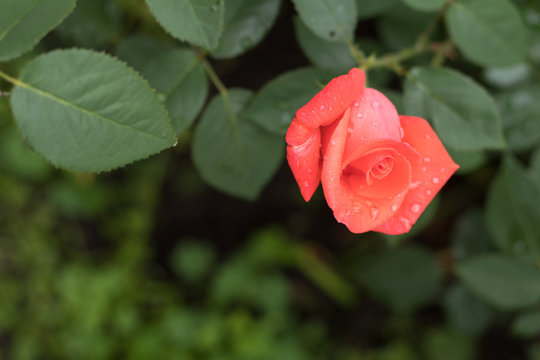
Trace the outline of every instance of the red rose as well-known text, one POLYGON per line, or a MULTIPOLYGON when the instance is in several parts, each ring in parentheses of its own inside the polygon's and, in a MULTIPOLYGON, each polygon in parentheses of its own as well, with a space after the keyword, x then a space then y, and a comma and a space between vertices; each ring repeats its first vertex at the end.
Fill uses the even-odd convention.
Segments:
POLYGON ((428 122, 420 117, 399 116, 394 106, 382 93, 370 88, 365 88, 365 74, 354 67, 348 74, 337 77, 328 83, 326 87, 298 111, 286 134, 288 162, 305 200, 309 201, 321 180, 326 200, 338 221, 345 224, 352 232, 359 233, 372 230, 390 234, 407 233, 432 199, 458 167, 452 160, 428 122))

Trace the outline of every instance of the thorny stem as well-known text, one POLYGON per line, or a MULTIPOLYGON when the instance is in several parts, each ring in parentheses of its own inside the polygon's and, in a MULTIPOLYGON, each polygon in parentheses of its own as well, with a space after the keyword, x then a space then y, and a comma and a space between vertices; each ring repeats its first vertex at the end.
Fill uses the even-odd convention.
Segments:
MULTIPOLYGON (((401 64, 404 61, 429 51, 432 50, 429 41, 437 27, 453 0, 447 0, 443 6, 433 19, 424 32, 419 35, 415 44, 411 47, 377 58, 375 53, 367 58, 355 56, 357 52, 362 53, 354 44, 350 49, 351 54, 355 59, 361 69, 366 70, 373 68, 378 68, 385 67, 393 70, 400 75, 407 73, 401 64)), ((439 66, 443 64, 445 56, 450 52, 452 44, 448 42, 437 51, 433 62, 435 66, 439 66)))

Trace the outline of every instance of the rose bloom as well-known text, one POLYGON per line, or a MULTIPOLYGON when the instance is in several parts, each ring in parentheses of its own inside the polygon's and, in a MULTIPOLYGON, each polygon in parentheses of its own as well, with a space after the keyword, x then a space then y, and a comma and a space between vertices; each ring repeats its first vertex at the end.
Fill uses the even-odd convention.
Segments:
POLYGON ((389 99, 375 89, 365 88, 365 74, 361 70, 354 68, 347 74, 333 79, 303 107, 299 109, 286 134, 287 150, 287 159, 304 199, 308 202, 321 181, 325 197, 337 220, 346 225, 354 234, 372 230, 388 234, 401 234, 408 231, 440 189, 458 168, 427 121, 418 117, 400 116, 389 99))

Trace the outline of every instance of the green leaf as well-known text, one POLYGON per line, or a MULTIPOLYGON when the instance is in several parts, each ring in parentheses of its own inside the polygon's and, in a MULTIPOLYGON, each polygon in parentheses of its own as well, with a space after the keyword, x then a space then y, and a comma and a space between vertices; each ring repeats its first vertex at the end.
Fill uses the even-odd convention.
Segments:
POLYGON ((357 9, 359 18, 362 19, 373 17, 380 14, 399 2, 399 0, 356 0, 357 9))
POLYGON ((76 0, 2 0, 0 3, 0 61, 7 61, 17 57, 28 51, 33 47, 49 32, 55 27, 72 11, 75 6, 76 0))
POLYGON ((324 39, 331 41, 340 41, 350 43, 353 41, 357 18, 357 12, 355 0, 293 0, 296 9, 304 23, 316 34, 324 39))
POLYGON ((530 150, 540 143, 540 102, 537 100, 540 99, 540 86, 536 85, 524 86, 504 93, 497 98, 503 121, 503 128, 510 148, 517 152, 530 150))
POLYGON ((500 66, 511 65, 522 61, 526 58, 528 46, 527 29, 515 5, 507 0, 457 0, 451 2, 450 7, 446 15, 447 26, 452 38, 458 47, 468 59, 480 65, 493 66, 500 66))
POLYGON ((195 52, 190 49, 181 48, 149 37, 139 36, 134 36, 123 41, 117 49, 118 56, 127 62, 140 72, 158 92, 164 96, 164 102, 171 118, 173 128, 176 134, 180 134, 192 124, 202 108, 208 95, 208 83, 206 75, 195 52))
POLYGON ((245 52, 253 47, 262 40, 274 23, 280 8, 281 0, 227 0, 225 4, 225 24, 223 33, 218 48, 212 52, 212 56, 216 58, 231 58, 245 52))
POLYGON ((520 225, 516 214, 511 209, 511 194, 507 190, 513 191, 513 180, 509 185, 501 170, 492 182, 488 191, 486 203, 485 218, 485 222, 487 225, 494 245, 502 251, 508 254, 519 254, 524 255, 531 252, 525 240, 525 235, 520 225))
POLYGON ((454 149, 450 147, 446 147, 447 150, 454 162, 460 166, 456 173, 463 174, 470 173, 485 164, 487 160, 487 156, 483 150, 473 151, 454 150, 454 149))
POLYGON ((310 68, 303 68, 282 74, 265 85, 248 105, 245 111, 245 115, 263 128, 272 133, 280 135, 285 134, 297 110, 304 105, 330 81, 333 76, 332 72, 310 68))
POLYGON ((193 160, 203 179, 209 184, 229 194, 250 200, 255 199, 274 173, 282 160, 285 146, 283 138, 266 131, 241 113, 252 94, 251 92, 241 89, 234 89, 229 92, 226 99, 219 95, 214 98, 204 112, 200 122, 195 130, 193 141, 193 160))
POLYGON ((533 263, 522 259, 505 257, 500 255, 485 255, 476 257, 457 266, 457 273, 464 283, 472 292, 501 309, 510 310, 531 306, 540 300, 540 271, 533 263))
POLYGON ((433 300, 441 288, 442 272, 432 255, 422 248, 410 247, 406 248, 399 248, 376 256, 368 267, 362 272, 361 277, 366 288, 372 295, 395 310, 401 312, 411 311, 433 300))
POLYGON ((81 46, 89 48, 97 48, 102 47, 113 39, 121 29, 121 12, 117 4, 108 0, 78 0, 76 8, 54 31, 63 38, 70 40, 81 46))
POLYGON ((474 345, 473 338, 459 332, 440 329, 430 329, 427 334, 424 340, 424 350, 427 355, 427 359, 432 360, 474 360, 474 345))
MULTIPOLYGON (((512 212, 520 227, 521 233, 524 234, 530 249, 538 262, 540 263, 540 188, 535 185, 532 178, 521 167, 513 158, 507 157, 504 162, 500 173, 506 192, 509 201, 506 206, 508 210, 506 212, 512 212)), ((511 218, 511 214, 506 215, 511 218)))
POLYGON ((410 71, 405 82, 404 99, 407 114, 421 116, 433 122, 435 129, 443 142, 447 145, 457 150, 467 150, 498 149, 505 146, 501 128, 501 123, 496 104, 487 91, 470 78, 459 72, 445 68, 434 68, 416 67, 410 71))
POLYGON ((487 82, 491 84, 500 88, 507 88, 515 86, 519 84, 527 81, 531 79, 532 75, 532 69, 528 64, 524 63, 519 63, 514 65, 502 67, 494 67, 486 68, 484 72, 484 76, 487 82))
POLYGON ((55 165, 74 171, 93 172, 106 171, 149 156, 173 145, 176 141, 166 113, 152 90, 139 75, 114 58, 107 55, 86 50, 61 50, 40 56, 26 66, 12 93, 11 102, 14 115, 22 134, 34 149, 55 165))
POLYGON ((396 50, 401 50, 406 47, 410 47, 414 45, 419 35, 427 28, 428 24, 432 21, 433 15, 417 11, 408 7, 403 4, 399 3, 381 15, 377 23, 377 30, 385 44, 391 49, 396 50))
POLYGON ((450 326, 462 333, 476 335, 480 334, 489 327, 490 323, 494 320, 495 310, 488 304, 469 292, 466 288, 461 285, 455 285, 450 288, 445 295, 444 304, 445 315, 450 326))
POLYGON ((414 9, 421 11, 432 11, 440 9, 442 7, 446 0, 403 0, 404 3, 414 9))
POLYGON ((345 73, 357 64, 351 55, 347 44, 339 42, 328 41, 316 35, 304 25, 300 18, 295 18, 294 21, 296 37, 302 50, 311 63, 320 68, 327 69, 337 73, 345 73))
POLYGON ((189 42, 209 50, 213 50, 217 47, 222 31, 225 9, 223 0, 146 0, 148 6, 160 24, 173 36, 181 40, 189 42))
POLYGON ((482 254, 492 250, 489 234, 481 211, 475 208, 469 210, 460 216, 454 229, 451 235, 453 258, 457 261, 462 261, 482 254))
POLYGON ((512 325, 512 333, 521 337, 529 338, 537 336, 540 332, 540 310, 533 310, 518 315, 515 319, 512 325))

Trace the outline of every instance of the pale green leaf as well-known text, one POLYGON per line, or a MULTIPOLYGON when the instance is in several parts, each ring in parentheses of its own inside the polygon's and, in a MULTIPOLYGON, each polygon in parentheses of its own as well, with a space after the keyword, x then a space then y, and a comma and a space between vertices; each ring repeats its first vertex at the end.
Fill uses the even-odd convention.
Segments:
POLYGON ((2 0, 0 3, 0 61, 6 61, 17 57, 28 51, 38 43, 44 36, 61 22, 74 8, 76 0, 2 0))
POLYGON ((500 117, 495 103, 488 92, 470 78, 459 72, 446 68, 433 68, 415 67, 409 73, 405 83, 404 96, 405 108, 408 115, 414 115, 426 118, 433 122, 436 132, 445 144, 457 150, 466 150, 499 149, 505 145, 502 133, 500 117))
POLYGON ((176 141, 166 113, 152 90, 139 75, 114 58, 107 55, 86 50, 61 50, 40 56, 26 66, 12 93, 11 102, 14 115, 23 136, 35 150, 55 165, 74 171, 93 172, 106 171, 149 156, 173 145, 176 141))
POLYGON ((260 42, 272 26, 278 14, 280 8, 281 0, 227 0, 225 4, 225 21, 224 30, 218 48, 212 52, 212 56, 216 58, 230 58, 245 52, 253 47, 260 42))
POLYGON ((193 160, 203 179, 212 186, 229 194, 251 200, 255 199, 277 169, 282 160, 285 146, 284 138, 268 132, 242 114, 242 110, 252 96, 251 92, 241 89, 232 89, 225 100, 219 95, 214 98, 204 112, 200 122, 196 127, 193 139, 193 160), (230 100, 230 106, 225 102, 230 100))
POLYGON ((510 258, 499 255, 482 255, 474 258, 462 264, 457 267, 457 273, 467 287, 474 293, 485 300, 502 309, 511 310, 530 306, 536 303, 540 300, 540 270, 531 262, 516 258, 510 258))
POLYGON ((468 59, 480 65, 493 66, 500 66, 511 65, 522 61, 526 58, 528 46, 528 39, 527 30, 517 8, 511 1, 505 0, 456 0, 451 2, 450 7, 446 15, 446 20, 449 32, 457 46, 468 59))
POLYGON ((330 41, 340 41, 349 43, 353 41, 357 18, 357 12, 355 0, 293 0, 296 9, 302 20, 314 33, 323 38, 330 41))
POLYGON ((165 104, 171 118, 173 128, 178 135, 191 125, 201 110, 208 95, 208 82, 203 68, 196 54, 193 50, 180 47, 165 43, 153 38, 141 36, 134 36, 123 41, 117 49, 118 56, 127 62, 140 72, 158 92, 163 95, 165 104))
POLYGON ((275 134, 284 135, 288 128, 297 110, 304 105, 330 81, 333 76, 331 72, 312 68, 303 68, 282 74, 265 85, 248 105, 245 111, 245 115, 262 127, 275 134))
POLYGON ((217 48, 222 31, 224 16, 224 0, 146 0, 148 6, 160 24, 173 36, 181 40, 186 41, 210 50, 217 48))

